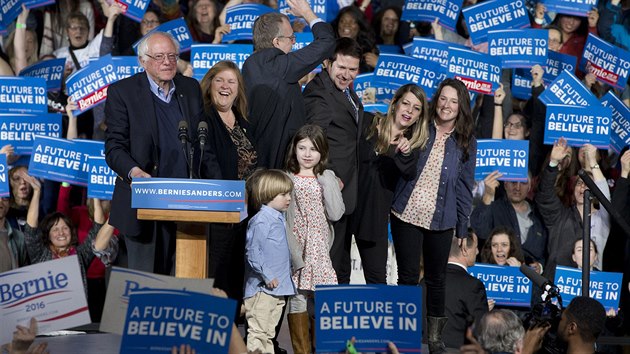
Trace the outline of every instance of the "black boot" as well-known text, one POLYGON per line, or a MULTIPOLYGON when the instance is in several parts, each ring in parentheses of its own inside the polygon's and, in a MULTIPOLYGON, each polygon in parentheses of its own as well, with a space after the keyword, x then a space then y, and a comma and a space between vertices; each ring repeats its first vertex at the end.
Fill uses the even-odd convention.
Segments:
POLYGON ((445 345, 442 339, 442 332, 445 326, 448 319, 447 317, 439 317, 427 316, 427 334, 429 349, 430 354, 441 354, 446 352, 445 345))

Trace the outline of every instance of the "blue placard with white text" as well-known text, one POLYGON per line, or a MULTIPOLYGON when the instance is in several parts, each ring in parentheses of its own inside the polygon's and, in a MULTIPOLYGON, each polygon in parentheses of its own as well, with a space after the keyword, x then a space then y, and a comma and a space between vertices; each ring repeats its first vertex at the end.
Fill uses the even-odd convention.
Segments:
POLYGON ((0 154, 0 197, 4 198, 9 197, 10 193, 8 178, 8 171, 9 169, 7 163, 7 154, 0 154))
POLYGON ((35 135, 40 135, 60 138, 62 130, 62 115, 55 113, 23 114, 10 114, 0 113, 0 141, 4 144, 12 144, 16 154, 21 155, 31 154, 35 135))
POLYGON ((82 153, 76 150, 76 144, 72 141, 56 138, 46 137, 37 135, 34 140, 32 153, 28 169, 29 173, 34 176, 55 181, 86 186, 78 182, 78 176, 81 168, 82 160, 82 153))
POLYGON ((113 56, 112 59, 114 66, 117 80, 121 80, 125 78, 129 77, 137 73, 144 71, 144 68, 140 65, 138 61, 138 57, 134 56, 113 56))
POLYGON ((104 157, 89 156, 88 159, 89 174, 88 189, 88 198, 97 198, 103 200, 111 200, 112 198, 114 188, 117 175, 107 164, 104 157))
POLYGON ((227 354, 230 344, 230 337, 232 333, 233 318, 236 308, 236 301, 232 299, 222 298, 195 292, 163 289, 137 290, 130 294, 124 330, 121 343, 120 353, 142 353, 171 352, 171 348, 187 344, 197 354, 227 354))
POLYGON ((34 77, 43 78, 46 82, 48 91, 57 91, 61 89, 62 78, 63 76, 65 64, 65 58, 58 59, 42 60, 23 69, 18 75, 22 77, 34 77))
MULTIPOLYGON (((590 271, 589 296, 602 304, 606 311, 612 309, 616 312, 618 310, 621 291, 622 279, 622 273, 590 271)), ((565 307, 577 296, 581 296, 582 292, 582 270, 563 266, 557 266, 556 268, 554 284, 558 287, 562 297, 563 306, 565 307)))
POLYGON ((440 25, 454 32, 457 22, 458 17, 462 6, 463 0, 456 0, 452 1, 448 0, 406 0, 402 10, 401 21, 416 21, 433 22, 437 17, 440 25))
POLYGON ((21 11, 21 6, 22 2, 18 0, 9 0, 7 1, 2 1, 0 8, 0 29, 5 30, 1 32, 5 32, 7 27, 16 19, 21 11))
POLYGON ((28 9, 32 9, 41 7, 55 3, 55 0, 24 0, 23 2, 26 6, 28 9))
MULTIPOLYGON (((330 23, 335 19, 338 13, 339 9, 339 3, 335 0, 307 0, 308 3, 313 11, 317 17, 322 19, 326 22, 330 23)), ((291 22, 297 19, 289 10, 291 10, 286 0, 278 0, 278 10, 279 12, 288 16, 291 22)))
POLYGON ((107 87, 118 80, 113 60, 111 55, 101 57, 95 61, 91 61, 88 65, 75 72, 66 79, 66 87, 68 95, 72 97, 79 109, 73 112, 75 115, 79 115, 87 111, 100 104, 104 103, 107 97, 107 87))
POLYGON ((630 145, 630 109, 618 97, 614 95, 612 91, 608 91, 608 93, 601 98, 602 105, 611 109, 612 113, 612 119, 610 135, 610 146, 616 153, 620 153, 623 148, 630 145))
MULTIPOLYGON (((548 51, 546 61, 543 67, 543 82, 546 86, 550 84, 565 70, 574 73, 577 66, 577 58, 574 56, 553 51, 548 51)), ((531 97, 531 82, 532 78, 531 73, 531 69, 527 68, 528 69, 516 69, 514 72, 512 82, 512 95, 520 99, 526 100, 531 97)))
POLYGON ((456 47, 449 47, 448 73, 450 77, 453 77, 461 81, 465 84, 469 91, 490 95, 494 95, 494 93, 499 87, 501 76, 501 65, 500 58, 493 57, 482 53, 456 47))
POLYGON ((355 337, 355 348, 360 352, 387 352, 388 341, 394 342, 401 353, 420 352, 421 348, 422 326, 422 288, 415 286, 392 286, 371 284, 369 285, 351 285, 317 286, 315 290, 316 346, 318 352, 344 352, 349 338, 355 337))
POLYGON ((364 73, 356 76, 353 85, 355 92, 364 105, 375 103, 388 103, 391 99, 399 86, 386 83, 381 83, 383 82, 375 83, 373 81, 374 73, 364 73))
POLYGON ((475 180, 483 180, 486 176, 494 171, 498 171, 504 175, 498 180, 511 181, 517 181, 526 182, 528 177, 529 140, 523 140, 487 139, 479 139, 477 142, 477 152, 475 174, 475 180))
POLYGON ((446 78, 446 74, 443 67, 437 62, 423 60, 403 55, 389 54, 381 54, 376 65, 372 82, 375 85, 381 84, 390 85, 398 87, 408 83, 413 83, 423 88, 427 96, 431 97, 436 89, 440 82, 446 78))
POLYGON ((505 266, 475 263, 475 266, 468 268, 468 273, 474 277, 482 281, 486 290, 487 298, 495 300, 497 305, 513 306, 518 307, 531 307, 531 297, 532 285, 530 280, 524 275, 520 271, 519 267, 505 266))
POLYGON ((0 112, 7 113, 47 113, 47 86, 44 78, 34 77, 26 77, 0 76, 0 112))
POLYGON ((151 1, 145 0, 115 0, 115 2, 119 4, 122 8, 124 10, 123 15, 137 22, 141 22, 144 15, 151 1))
POLYGON ((563 14, 567 14, 571 15, 576 16, 586 17, 588 12, 594 8, 598 8, 597 7, 598 0, 541 0, 540 2, 545 6, 547 12, 554 12, 563 14))
POLYGON ((580 62, 580 70, 584 72, 589 72, 594 74, 599 81, 613 86, 620 89, 624 89, 628 80, 630 69, 630 52, 622 49, 607 42, 594 35, 589 33, 582 55, 580 62))
POLYGON ((227 9, 225 23, 230 25, 230 33, 224 34, 221 41, 224 43, 236 40, 252 40, 253 25, 256 19, 262 15, 270 12, 274 12, 275 10, 267 6, 259 4, 242 4, 240 5, 233 6, 227 9))
POLYGON ((193 67, 193 77, 199 81, 200 81, 209 69, 217 63, 224 60, 233 61, 241 70, 245 61, 251 54, 253 50, 253 45, 247 44, 193 44, 191 52, 191 63, 193 67))
POLYGON ((553 104, 559 104, 585 106, 598 106, 599 102, 595 96, 590 92, 575 75, 565 69, 552 83, 548 85, 544 91, 540 94, 539 99, 544 105, 553 104))
POLYGON ((137 48, 138 46, 146 36, 155 31, 166 32, 170 33, 178 42, 180 46, 180 53, 186 52, 190 50, 193 43, 192 36, 186 22, 183 18, 178 18, 164 23, 152 30, 139 40, 132 46, 137 54, 137 48))
POLYGON ((305 47, 311 43, 314 39, 312 32, 298 32, 293 34, 297 37, 296 38, 294 45, 293 43, 292 50, 295 51, 301 49, 305 47))
POLYGON ((466 23, 472 44, 479 44, 487 41, 487 35, 489 30, 518 29, 530 27, 529 15, 523 0, 488 0, 462 9, 462 13, 466 23))
POLYGON ((548 104, 546 108, 546 117, 544 135, 544 144, 551 145, 563 136, 567 141, 568 145, 578 147, 583 145, 589 143, 601 149, 607 149, 610 144, 610 132, 612 112, 610 108, 601 106, 601 104, 588 107, 556 104, 548 104))
POLYGON ((162 209, 197 210, 218 211, 245 211, 245 181, 227 180, 175 179, 171 178, 134 178, 132 185, 132 208, 162 209))
POLYGON ((90 178, 89 157, 105 157, 104 148, 104 142, 100 141, 80 139, 74 139, 73 142, 75 145, 75 151, 79 152, 82 155, 80 157, 81 163, 79 171, 77 175, 77 184, 87 186, 89 182, 90 178))
POLYGON ((444 41, 420 37, 415 37, 409 47, 405 47, 407 55, 420 59, 435 61, 447 68, 448 64, 449 48, 452 44, 444 41))
POLYGON ((537 64, 541 65, 545 65, 548 51, 547 47, 548 35, 548 30, 534 29, 517 29, 515 30, 500 30, 488 32, 488 53, 501 59, 502 68, 529 68, 537 64))

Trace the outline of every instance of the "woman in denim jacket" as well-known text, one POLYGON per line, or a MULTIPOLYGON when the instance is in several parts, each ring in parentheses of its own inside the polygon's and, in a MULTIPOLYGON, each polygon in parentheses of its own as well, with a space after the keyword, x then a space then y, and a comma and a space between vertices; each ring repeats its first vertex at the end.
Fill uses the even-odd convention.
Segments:
POLYGON ((420 277, 420 257, 424 256, 424 272, 427 294, 427 316, 429 348, 431 353, 442 353, 446 350, 440 336, 446 321, 445 312, 445 273, 452 237, 465 238, 471 211, 476 151, 476 140, 473 135, 474 126, 470 106, 470 100, 467 88, 461 81, 448 78, 441 83, 432 99, 429 114, 428 139, 420 148, 417 178, 408 181, 400 180, 395 192, 391 218, 391 226, 398 266, 398 284, 417 285, 420 277))

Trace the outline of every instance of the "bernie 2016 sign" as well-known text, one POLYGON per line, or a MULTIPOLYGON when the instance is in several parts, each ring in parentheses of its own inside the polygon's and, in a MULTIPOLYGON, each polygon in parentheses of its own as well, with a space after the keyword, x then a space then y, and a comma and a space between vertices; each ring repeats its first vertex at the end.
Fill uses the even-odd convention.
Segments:
MULTIPOLYGON (((618 310, 621 290, 622 277, 622 273, 603 272, 591 271, 590 273, 589 296, 602 304, 607 311, 612 309, 616 312, 618 310)), ((567 306, 575 296, 582 296, 582 270, 563 266, 557 266, 555 276, 555 284, 558 288, 562 296, 563 306, 567 306)))
POLYGON ((24 77, 34 77, 43 78, 46 82, 48 91, 57 91, 61 89, 61 84, 66 60, 62 58, 58 59, 44 60, 36 63, 25 68, 19 73, 19 76, 24 77))
POLYGON ((430 61, 426 61, 403 55, 391 54, 381 54, 377 63, 372 81, 376 85, 381 84, 399 87, 408 83, 413 83, 423 88, 427 96, 431 97, 441 81, 446 78, 446 74, 443 68, 438 63, 430 61))
POLYGON ((0 112, 7 113, 47 113, 47 86, 45 79, 37 77, 12 77, 6 76, 0 78, 0 112))
POLYGON ((501 76, 501 66, 500 59, 489 55, 469 50, 456 47, 449 47, 448 73, 453 77, 461 81, 465 84, 469 91, 490 95, 494 95, 494 93, 499 87, 501 76))
POLYGON ((249 44, 193 44, 191 52, 191 63, 193 67, 193 77, 199 81, 203 78, 207 71, 220 61, 233 61, 241 70, 245 61, 251 54, 253 50, 253 46, 249 44))
POLYGON ((580 69, 584 72, 589 72, 594 74, 599 81, 613 86, 620 89, 624 88, 628 80, 630 69, 630 52, 613 45, 589 33, 584 49, 582 59, 580 62, 580 69))
POLYGON ((118 80, 114 64, 111 54, 102 57, 77 71, 67 78, 66 85, 68 93, 78 105, 78 109, 72 113, 79 115, 96 106, 105 102, 107 95, 107 87, 118 80))
POLYGON ((548 30, 532 29, 524 30, 501 30, 488 32, 488 52, 491 56, 500 57, 502 68, 529 68, 537 64, 544 65, 546 61, 548 52, 547 48, 548 30))
POLYGON ((488 31, 492 30, 515 29, 526 28, 530 27, 530 22, 528 13, 526 9, 524 0, 489 0, 478 4, 466 7, 461 11, 466 23, 472 44, 479 44, 487 41, 488 31))
POLYGON ((505 140, 479 139, 477 142, 477 152, 475 174, 475 180, 483 180, 486 176, 494 171, 498 171, 504 175, 499 180, 512 181, 519 181, 526 182, 528 177, 527 173, 528 169, 529 140, 505 140))
POLYGON ((616 153, 620 153, 623 148, 630 145, 630 109, 611 91, 610 91, 601 98, 602 105, 611 109, 612 113, 612 119, 610 135, 610 146, 616 153))
POLYGON ((555 104, 586 106, 599 106, 600 104, 596 97, 587 89, 575 75, 565 69, 543 92, 539 97, 539 99, 544 105, 555 104))
POLYGON ((501 305, 523 307, 530 307, 531 301, 531 293, 532 289, 531 282, 527 277, 520 272, 519 267, 505 266, 476 263, 474 267, 469 267, 468 271, 473 277, 477 278, 483 282, 485 287, 488 299, 494 299, 497 305, 501 305))
POLYGON ((224 34, 222 38, 222 42, 225 43, 236 40, 251 40, 252 38, 253 26, 256 19, 264 14, 275 11, 274 9, 260 4, 243 4, 230 7, 227 9, 225 23, 230 25, 230 33, 224 34))
POLYGON ((62 122, 62 115, 55 113, 25 114, 10 114, 0 113, 0 141, 4 144, 11 144, 14 148, 16 154, 23 155, 30 155, 32 150, 35 135, 40 135, 58 138, 61 138, 62 122))
POLYGON ((437 18, 440 25, 454 31, 462 4, 463 0, 406 0, 403 8, 401 20, 404 21, 419 21, 432 22, 437 18))
POLYGON ((546 111, 547 115, 545 124, 544 139, 544 144, 551 145, 559 139, 564 137, 570 146, 580 147, 585 144, 589 143, 601 149, 607 149, 610 143, 610 132, 612 111, 610 108, 599 105, 587 107, 552 104, 548 104, 546 111))

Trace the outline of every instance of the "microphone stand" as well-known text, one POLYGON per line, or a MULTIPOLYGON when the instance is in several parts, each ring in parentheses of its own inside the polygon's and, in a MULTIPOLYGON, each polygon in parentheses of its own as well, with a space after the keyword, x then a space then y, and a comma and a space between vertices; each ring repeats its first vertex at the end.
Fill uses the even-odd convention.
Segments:
POLYGON ((193 179, 193 162, 194 150, 194 146, 192 142, 190 145, 190 150, 188 155, 189 159, 188 167, 189 169, 189 179, 193 179))
POLYGON ((590 270, 591 228, 591 207, 592 193, 588 189, 584 191, 583 198, 583 222, 582 245, 582 296, 590 297, 590 270))

